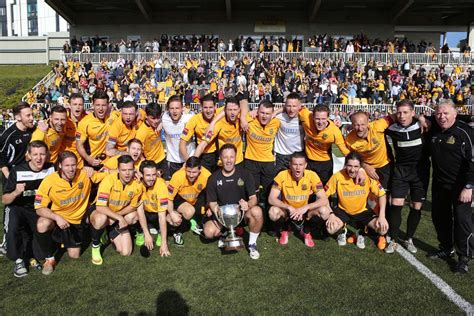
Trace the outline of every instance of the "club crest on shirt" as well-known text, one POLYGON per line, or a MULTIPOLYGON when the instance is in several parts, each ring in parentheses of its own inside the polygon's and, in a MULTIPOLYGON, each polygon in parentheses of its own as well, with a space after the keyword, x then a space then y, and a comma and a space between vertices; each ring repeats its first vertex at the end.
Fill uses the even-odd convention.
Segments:
POLYGON ((307 184, 302 184, 302 190, 307 190, 308 189, 307 184))
POLYGON ((133 192, 131 191, 128 192, 128 197, 131 198, 133 197, 133 192))
POLYGON ((83 182, 79 182, 78 187, 79 189, 83 189, 84 185, 84 183, 83 182))
POLYGON ((446 144, 451 144, 451 145, 455 143, 455 138, 452 136, 451 136, 446 140, 446 144))
POLYGON ((237 185, 240 186, 244 186, 244 180, 240 178, 239 178, 237 182, 237 185))
POLYGON ((199 190, 202 190, 203 188, 203 186, 200 182, 197 186, 198 191, 199 190))
POLYGON ((269 133, 271 136, 272 134, 273 136, 274 130, 272 127, 269 131, 269 133))
POLYGON ((325 140, 329 137, 329 135, 325 133, 322 135, 322 139, 325 140))

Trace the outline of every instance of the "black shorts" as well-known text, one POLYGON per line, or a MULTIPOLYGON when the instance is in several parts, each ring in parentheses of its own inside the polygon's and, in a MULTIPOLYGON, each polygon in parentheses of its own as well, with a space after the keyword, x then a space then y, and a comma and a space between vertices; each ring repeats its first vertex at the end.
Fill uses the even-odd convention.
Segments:
POLYGON ((343 210, 338 207, 337 207, 335 208, 334 209, 334 214, 345 223, 351 222, 352 223, 367 225, 375 218, 377 218, 377 215, 371 210, 366 210, 360 213, 353 215, 349 214, 343 210))
POLYGON ((405 198, 410 192, 410 197, 412 202, 423 202, 426 198, 426 192, 428 185, 425 180, 429 181, 429 177, 426 177, 425 173, 428 172, 429 174, 429 164, 428 167, 428 171, 426 171, 426 167, 422 166, 411 165, 405 166, 394 166, 392 178, 390 183, 391 191, 391 198, 405 198))
POLYGON ((277 171, 275 168, 275 162, 262 162, 246 159, 244 161, 244 167, 253 175, 255 182, 255 186, 257 193, 261 184, 263 191, 263 196, 265 200, 260 202, 266 203, 266 198, 268 195, 271 188, 271 184, 272 184, 277 171))
MULTIPOLYGON (((198 196, 196 203, 193 205, 195 210, 195 214, 204 214, 205 210, 205 199, 206 195, 204 190, 198 196)), ((174 197, 173 204, 173 210, 177 210, 180 205, 186 202, 190 204, 178 194, 174 197)))
POLYGON ((183 167, 184 163, 167 162, 168 164, 168 170, 170 174, 170 177, 172 177, 172 176, 175 172, 179 170, 183 167))
POLYGON ((63 230, 57 226, 53 229, 52 236, 53 241, 64 245, 65 248, 80 248, 85 238, 84 237, 87 230, 87 227, 81 223, 82 224, 71 224, 68 228, 63 230))
POLYGON ((324 161, 316 161, 309 159, 308 160, 308 164, 307 168, 317 173, 323 184, 324 185, 328 182, 330 178, 333 174, 333 162, 332 160, 324 161))
POLYGON ((393 169, 393 165, 392 163, 388 163, 388 164, 384 166, 379 168, 375 168, 376 172, 379 177, 379 181, 382 186, 387 192, 391 190, 390 184, 390 180, 392 175, 393 169))
POLYGON ((145 211, 145 217, 149 228, 151 227, 157 229, 159 229, 159 214, 154 212, 149 212, 145 211))
POLYGON ((217 156, 217 152, 212 152, 214 153, 210 153, 202 154, 201 156, 201 160, 202 166, 209 170, 211 173, 216 170, 217 166, 217 160, 218 162, 217 156))
POLYGON ((161 171, 161 177, 166 180, 170 180, 171 177, 170 170, 168 163, 165 158, 159 162, 156 163, 156 165, 157 169, 161 171))

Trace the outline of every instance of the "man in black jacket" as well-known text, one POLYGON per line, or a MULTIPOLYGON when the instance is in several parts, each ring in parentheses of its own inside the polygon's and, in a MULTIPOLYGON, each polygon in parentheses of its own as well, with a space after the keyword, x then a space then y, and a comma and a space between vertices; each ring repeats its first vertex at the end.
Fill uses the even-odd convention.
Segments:
MULTIPOLYGON (((0 137, 0 166, 3 178, 2 184, 5 185, 6 180, 9 176, 11 168, 24 162, 25 162, 25 155, 34 130, 35 130, 33 114, 29 104, 25 102, 19 102, 13 109, 13 113, 16 120, 16 123, 9 127, 0 137)), ((3 236, 3 241, 0 246, 0 256, 6 255, 5 233, 3 236)), ((5 220, 5 212, 3 217, 5 220)))
POLYGON ((435 122, 432 127, 430 144, 431 150, 433 169, 432 202, 432 217, 440 246, 439 250, 428 256, 434 259, 438 258, 445 259, 455 256, 453 247, 455 244, 459 259, 454 271, 458 274, 468 273, 468 262, 471 256, 471 248, 474 243, 471 206, 472 198, 472 190, 474 186, 474 130, 465 123, 456 120, 457 112, 452 100, 445 100, 440 103, 435 112, 435 122))

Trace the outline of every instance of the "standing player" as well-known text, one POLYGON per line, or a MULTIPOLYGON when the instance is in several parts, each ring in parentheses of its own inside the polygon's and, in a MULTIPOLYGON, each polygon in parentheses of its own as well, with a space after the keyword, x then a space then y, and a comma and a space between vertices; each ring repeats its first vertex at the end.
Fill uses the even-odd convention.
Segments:
POLYGON ((121 114, 111 125, 108 132, 108 137, 105 149, 105 153, 109 157, 125 153, 128 141, 135 138, 138 127, 137 118, 137 114, 138 108, 136 103, 132 101, 127 101, 122 104, 121 110, 121 114))
POLYGON ((175 229, 173 236, 176 245, 184 245, 183 233, 186 228, 186 222, 191 220, 191 230, 197 234, 201 234, 202 216, 202 210, 205 206, 205 191, 208 179, 211 174, 208 170, 201 166, 201 162, 199 158, 192 156, 185 162, 185 167, 177 171, 171 179, 168 185, 170 205, 168 212, 169 222, 175 229))
POLYGON ((349 151, 345 145, 343 136, 341 131, 329 118, 330 108, 324 105, 314 107, 312 112, 305 108, 300 111, 299 116, 306 135, 305 140, 305 148, 308 159, 308 169, 315 171, 321 179, 325 185, 333 173, 333 164, 331 148, 332 144, 336 144, 343 155, 347 155, 349 151))
MULTIPOLYGON (((4 184, 9 175, 11 168, 24 162, 27 151, 27 147, 31 140, 32 134, 35 130, 33 114, 29 104, 25 102, 21 102, 13 107, 13 112, 16 122, 6 130, 3 133, 0 137, 0 166, 3 178, 2 182, 4 184)), ((2 242, 0 245, 0 256, 6 255, 6 243, 5 241, 6 235, 4 232, 2 242)), ((5 224, 5 214, 4 212, 3 220, 3 224, 5 224)))
POLYGON ((67 110, 62 106, 54 106, 51 110, 51 115, 49 119, 45 122, 40 122, 37 128, 32 135, 31 141, 38 140, 43 141, 47 144, 50 154, 50 161, 54 163, 56 162, 59 153, 63 151, 64 147, 63 143, 65 135, 65 126, 68 119, 67 114, 67 110))
POLYGON ((92 167, 98 171, 101 167, 102 160, 106 159, 105 151, 108 133, 111 122, 108 115, 109 109, 109 97, 104 91, 99 90, 94 93, 92 107, 93 111, 87 115, 79 122, 76 134, 77 149, 80 155, 84 160, 87 165, 92 167))
MULTIPOLYGON (((379 235, 385 235, 388 228, 388 224, 385 218, 386 195, 384 190, 378 181, 371 178, 367 178, 363 185, 356 184, 356 178, 363 161, 360 154, 356 153, 350 153, 346 156, 344 167, 342 170, 332 176, 325 187, 326 193, 328 197, 336 194, 338 199, 338 206, 330 214, 326 223, 328 233, 332 235, 339 232, 337 239, 339 245, 343 247, 346 243, 346 236, 347 230, 344 225, 351 221, 358 225, 368 226, 376 231, 379 235), (380 209, 378 216, 371 210, 367 209, 367 200, 370 192, 377 196, 380 209)), ((358 248, 365 249, 365 240, 362 235, 358 235, 356 244, 358 248)))
POLYGON ((315 218, 320 217, 325 220, 329 216, 330 210, 328 204, 328 200, 323 188, 323 184, 317 174, 313 171, 306 169, 307 165, 305 156, 301 153, 294 153, 290 159, 290 166, 289 170, 282 170, 276 177, 269 196, 269 203, 271 207, 269 211, 269 218, 273 221, 277 223, 277 232, 280 233, 279 243, 285 246, 288 242, 288 220, 291 218, 294 224, 301 229, 299 233, 303 236, 305 245, 310 248, 314 247, 314 242, 311 234, 312 222, 315 218), (309 202, 312 195, 316 196, 317 200, 311 203, 309 202))
POLYGON ((41 181, 48 175, 54 172, 54 166, 48 162, 48 150, 46 144, 40 141, 34 141, 29 144, 26 155, 27 161, 15 166, 10 170, 10 174, 3 188, 2 202, 5 206, 6 239, 8 246, 7 251, 7 255, 9 259, 15 262, 14 273, 14 277, 22 277, 28 274, 25 264, 25 260, 30 259, 30 265, 36 261, 34 258, 39 258, 39 254, 32 251, 32 246, 33 234, 36 230, 37 215, 34 210, 34 203, 36 191, 40 185, 41 181), (29 237, 26 239, 22 231, 29 237))
POLYGON ((261 231, 263 224, 263 214, 262 210, 258 205, 254 181, 253 177, 247 169, 239 167, 237 169, 235 165, 236 157, 236 147, 231 144, 227 144, 220 148, 220 158, 222 162, 222 168, 214 172, 208 180, 206 192, 210 210, 214 216, 209 218, 204 225, 204 234, 206 238, 211 239, 221 236, 222 227, 215 218, 220 206, 230 204, 239 204, 240 210, 244 212, 244 218, 249 227, 249 243, 248 245, 250 258, 257 259, 261 256, 257 249, 257 239, 261 231))
POLYGON ((281 124, 276 136, 275 141, 274 148, 276 156, 276 165, 275 169, 278 171, 287 169, 289 166, 290 159, 293 153, 297 153, 304 152, 303 146, 304 130, 300 123, 298 115, 301 109, 301 102, 300 97, 297 93, 293 92, 287 96, 284 108, 284 112, 276 115, 276 118, 280 120, 281 124))
POLYGON ((154 228, 159 228, 160 232, 155 242, 156 246, 160 247, 160 256, 170 256, 170 252, 168 248, 167 237, 167 211, 171 203, 168 198, 168 192, 165 181, 159 177, 156 165, 152 160, 144 160, 140 167, 140 171, 143 175, 142 182, 144 186, 140 204, 137 209, 138 218, 142 233, 137 233, 135 242, 137 246, 146 246, 148 250, 153 250, 153 241, 148 224, 154 228))
POLYGON ((390 125, 385 132, 392 140, 395 153, 394 168, 391 183, 391 204, 388 210, 389 230, 388 234, 390 239, 385 250, 386 253, 392 253, 396 250, 399 233, 399 229, 401 222, 401 212, 405 202, 405 198, 410 192, 410 212, 407 219, 407 223, 406 240, 402 242, 406 248, 412 253, 418 252, 412 240, 421 217, 421 208, 426 196, 426 191, 428 187, 430 167, 430 163, 428 156, 420 122, 414 118, 415 114, 413 103, 405 100, 398 103, 396 112, 397 122, 390 125))
MULTIPOLYGON (((226 99, 223 114, 225 115, 224 119, 219 119, 216 124, 210 123, 213 127, 210 131, 210 133, 205 135, 201 142, 197 147, 194 156, 199 157, 206 147, 216 139, 217 139, 219 148, 226 144, 233 144, 237 149, 236 165, 237 165, 243 162, 243 148, 242 131, 240 127, 239 112, 240 114, 240 105, 236 98, 231 97, 226 99)), ((216 117, 221 116, 221 115, 216 115, 216 117)))
POLYGON ((390 159, 385 137, 385 131, 394 121, 390 116, 369 122, 369 117, 367 113, 360 111, 353 114, 351 118, 353 130, 346 136, 346 144, 350 151, 359 153, 364 161, 363 168, 371 178, 379 181, 386 191, 389 187, 389 182, 392 170, 391 159, 390 159))
MULTIPOLYGON (((211 122, 216 112, 214 97, 209 94, 203 97, 201 101, 202 112, 195 115, 188 121, 183 131, 179 145, 179 151, 184 160, 187 160, 191 154, 187 152, 187 145, 192 139, 195 136, 198 145, 204 137, 204 134, 208 126, 211 122)), ((208 144, 201 155, 202 165, 212 172, 216 168, 217 164, 216 141, 214 140, 208 144)))
MULTIPOLYGON (((167 112, 163 113, 162 123, 164 132, 166 148, 166 158, 169 170, 171 176, 183 166, 185 159, 180 153, 179 147, 180 143, 180 139, 186 124, 191 119, 193 115, 188 113, 183 113, 183 106, 181 98, 178 96, 171 96, 167 102, 167 112)), ((188 142, 185 151, 191 156, 194 152, 195 146, 194 142, 188 142)))
POLYGON ((69 112, 69 116, 65 126, 65 134, 63 144, 64 149, 73 152, 76 156, 78 160, 78 169, 82 169, 84 162, 77 149, 77 145, 76 136, 77 131, 79 122, 85 117, 84 108, 84 99, 82 95, 73 93, 70 97, 69 112))
POLYGON ((35 208, 38 216, 37 227, 37 239, 42 252, 46 260, 43 267, 42 274, 47 275, 52 273, 56 264, 54 253, 54 248, 53 241, 64 244, 70 258, 79 258, 82 244, 84 240, 85 220, 85 216, 88 206, 92 182, 97 183, 101 181, 106 174, 102 173, 86 174, 85 171, 77 169, 77 159, 74 153, 67 151, 59 153, 58 160, 58 172, 53 173, 46 177, 41 183, 36 194, 35 201, 35 208))
POLYGON ((128 225, 137 223, 138 218, 136 210, 139 204, 139 200, 142 193, 142 185, 134 180, 135 167, 133 159, 128 155, 124 155, 118 158, 118 173, 112 173, 105 177, 99 186, 95 205, 95 209, 90 215, 92 246, 92 263, 96 265, 101 265, 103 261, 100 249, 100 238, 106 226, 111 226, 111 230, 109 235, 118 252, 123 256, 130 256, 132 251, 132 241, 128 227, 128 225))
POLYGON ((279 119, 273 118, 274 106, 271 102, 264 100, 259 105, 256 119, 254 119, 248 114, 246 118, 248 122, 247 141, 247 145, 245 155, 245 167, 253 176, 257 193, 261 184, 262 187, 261 202, 268 203, 268 196, 275 173, 275 160, 273 152, 273 147, 275 138, 281 123, 279 119))
POLYGON ((150 103, 145 107, 146 117, 143 124, 141 124, 137 131, 136 138, 142 142, 143 146, 143 152, 145 159, 154 161, 157 165, 158 169, 162 171, 162 177, 166 180, 170 180, 170 175, 165 153, 161 138, 161 118, 162 110, 161 106, 155 103, 150 103))

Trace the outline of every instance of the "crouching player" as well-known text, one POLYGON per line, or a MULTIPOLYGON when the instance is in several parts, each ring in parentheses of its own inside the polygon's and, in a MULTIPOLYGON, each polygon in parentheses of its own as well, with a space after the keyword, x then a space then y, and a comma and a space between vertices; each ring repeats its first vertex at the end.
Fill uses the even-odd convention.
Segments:
MULTIPOLYGON (((350 221, 358 225, 367 226, 375 230, 379 235, 385 235, 388 229, 388 224, 385 216, 386 202, 386 196, 384 190, 378 181, 368 177, 363 185, 356 184, 356 178, 362 163, 362 159, 359 153, 352 152, 346 156, 344 168, 340 171, 332 176, 326 185, 325 189, 328 197, 336 194, 338 201, 338 207, 331 213, 327 220, 326 225, 328 233, 332 235, 338 233, 337 241, 340 246, 346 245, 346 238, 347 230, 344 225, 350 221), (377 196, 380 209, 378 217, 372 210, 367 210, 367 203, 369 192, 377 196)), ((356 244, 358 248, 365 249, 365 241, 363 235, 358 235, 356 244)))
POLYGON ((103 261, 100 248, 101 244, 100 240, 105 228, 109 227, 109 236, 117 251, 123 256, 129 256, 132 251, 132 241, 128 225, 137 223, 138 219, 136 210, 139 204, 140 197, 142 193, 142 184, 134 180, 135 167, 134 169, 134 161, 130 155, 123 155, 118 158, 118 173, 111 173, 105 177, 99 186, 95 205, 95 209, 90 215, 92 247, 92 263, 96 265, 101 265, 103 261))
POLYGON ((307 163, 305 156, 300 153, 294 153, 290 159, 290 169, 281 171, 274 179, 274 183, 269 196, 269 202, 271 206, 269 212, 269 218, 276 223, 275 227, 280 234, 279 243, 285 246, 288 242, 288 222, 290 218, 299 230, 306 246, 311 248, 315 246, 310 230, 316 226, 312 223, 320 217, 327 220, 330 212, 328 205, 328 200, 323 188, 322 182, 317 174, 313 171, 306 169, 307 163), (309 203, 310 198, 314 193, 317 198, 315 202, 309 203))
POLYGON ((92 182, 97 183, 101 181, 106 174, 102 173, 97 173, 89 174, 82 170, 77 170, 77 158, 73 152, 65 151, 58 154, 58 171, 51 174, 44 178, 39 187, 35 199, 35 206, 36 212, 39 217, 37 221, 37 232, 36 237, 43 255, 46 259, 42 272, 45 276, 52 273, 56 264, 54 256, 54 248, 53 241, 64 244, 70 258, 79 258, 81 247, 84 237, 86 213, 89 200, 92 182))
POLYGON ((230 204, 239 204, 241 209, 244 213, 244 218, 249 227, 249 256, 253 259, 259 259, 260 255, 257 249, 257 239, 261 231, 263 224, 263 211, 258 205, 254 180, 252 175, 247 169, 235 166, 237 148, 232 144, 225 144, 220 149, 220 158, 222 162, 222 167, 214 172, 208 179, 206 196, 212 216, 208 218, 204 225, 204 234, 206 238, 211 239, 221 236, 222 226, 216 219, 216 215, 219 210, 219 206, 230 204))
POLYGON ((135 242, 137 246, 146 246, 148 250, 152 250, 154 247, 153 239, 149 230, 149 225, 155 228, 159 228, 160 232, 155 242, 157 247, 160 247, 160 256, 170 256, 170 252, 168 248, 167 239, 167 227, 166 212, 171 203, 168 198, 168 192, 166 183, 163 179, 158 177, 157 166, 154 161, 148 160, 144 160, 140 166, 140 171, 143 177, 142 182, 144 186, 141 198, 141 203, 137 210, 138 218, 142 232, 137 234, 135 242))
POLYGON ((211 174, 207 169, 201 166, 201 159, 191 155, 186 161, 184 167, 174 173, 168 185, 169 194, 169 198, 171 202, 171 206, 168 212, 168 218, 169 222, 175 229, 173 235, 175 244, 181 246, 184 244, 183 233, 187 228, 188 221, 190 222, 192 231, 200 235, 202 231, 201 227, 202 223, 202 217, 201 210, 205 205, 205 191, 208 179, 211 174))

